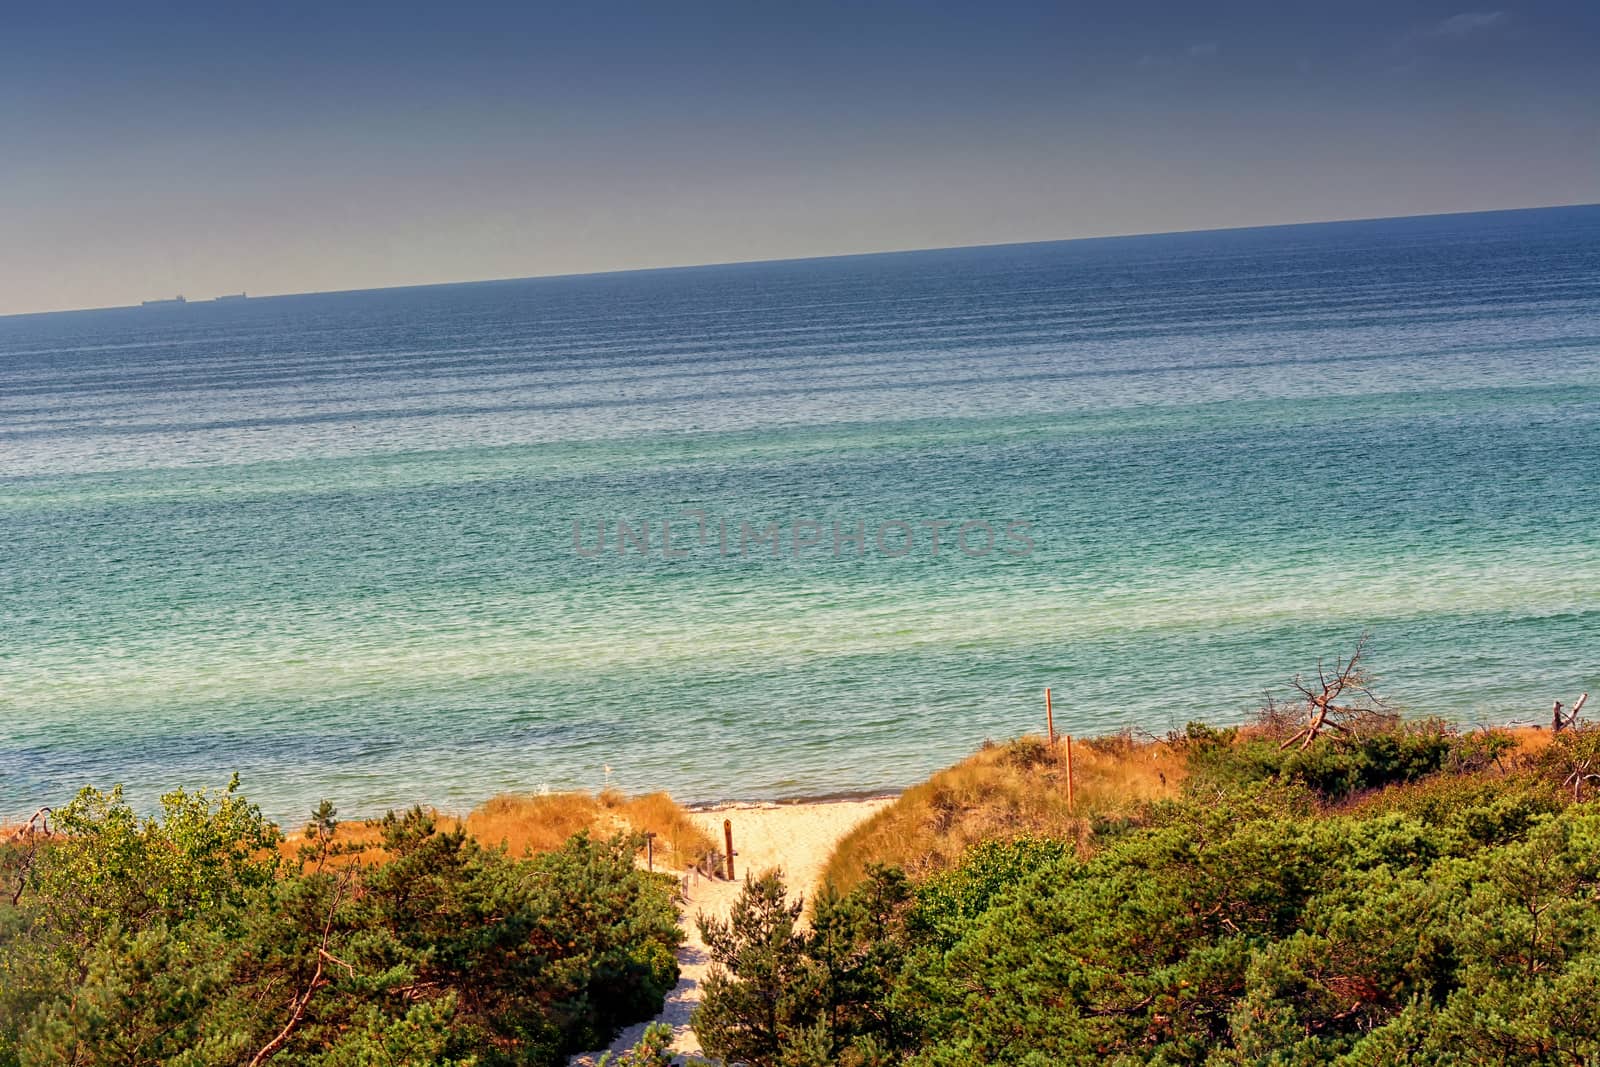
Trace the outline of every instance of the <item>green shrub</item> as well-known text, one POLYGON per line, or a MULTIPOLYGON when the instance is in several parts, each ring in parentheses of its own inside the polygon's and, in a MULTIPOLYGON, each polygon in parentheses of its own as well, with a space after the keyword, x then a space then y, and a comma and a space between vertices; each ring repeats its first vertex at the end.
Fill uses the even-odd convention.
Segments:
POLYGON ((385 818, 383 847, 392 858, 383 865, 279 869, 276 834, 236 792, 237 782, 221 793, 171 794, 158 818, 140 819, 119 796, 87 790, 57 818, 64 835, 42 849, 0 952, 0 1064, 243 1065, 254 1060, 320 1066, 391 1063, 532 1065, 560 1063, 567 1053, 606 1044, 621 1026, 657 1013, 677 976, 674 951, 681 938, 667 880, 637 870, 634 839, 597 842, 580 833, 554 852, 524 861, 476 845, 461 830, 443 831, 421 809, 385 818))
POLYGON ((1189 776, 1186 782, 1186 792, 1193 797, 1208 793, 1237 791, 1258 783, 1270 781, 1279 775, 1285 758, 1275 743, 1257 739, 1245 740, 1238 738, 1235 730, 1205 735, 1185 746, 1189 776))
POLYGON ((1169 1063, 1272 1063, 1391 1062, 1401 1033, 1423 1034, 1419 1018, 1447 1019, 1449 1027, 1428 1035, 1436 1062, 1577 1062, 1600 1053, 1592 1009, 1580 1019, 1579 982, 1592 977, 1600 935, 1594 892, 1600 875, 1600 816, 1568 814, 1538 818, 1524 839, 1454 857, 1452 833, 1397 814, 1290 820, 1254 818, 1250 811, 1226 810, 1177 820, 1119 843, 1082 867, 1049 869, 1020 892, 1004 895, 944 954, 914 954, 901 984, 924 991, 923 1044, 911 1060, 928 1064, 1154 1062, 1169 1063))
POLYGON ((670 1049, 674 1036, 673 1027, 662 1023, 651 1023, 645 1030, 637 1043, 619 1057, 607 1052, 599 1062, 598 1067, 672 1067, 673 1059, 670 1049))
POLYGON ((702 1002, 692 1023, 707 1054, 753 1067, 860 1067, 897 1062, 915 1042, 915 1021, 898 1001, 896 989, 910 943, 905 919, 912 899, 910 886, 902 873, 877 866, 848 896, 826 889, 815 901, 811 930, 800 929, 801 901, 787 901, 783 883, 776 871, 748 880, 727 922, 701 917, 701 929, 716 967, 704 986, 702 1002))
POLYGON ((1242 738, 1234 731, 1217 731, 1192 723, 1185 742, 1191 776, 1187 785, 1191 796, 1213 791, 1237 791, 1254 783, 1278 780, 1302 783, 1326 801, 1338 801, 1360 792, 1421 779, 1453 765, 1475 764, 1499 754, 1499 745, 1478 738, 1464 739, 1445 723, 1427 720, 1365 734, 1326 733, 1307 748, 1281 748, 1277 741, 1261 738, 1242 738))
POLYGON ((1362 737, 1326 736, 1304 750, 1290 749, 1279 769, 1279 775, 1302 782, 1326 799, 1339 799, 1357 792, 1398 783, 1415 781, 1442 769, 1458 742, 1453 730, 1436 722, 1423 722, 1362 737))
POLYGON ((784 1049, 801 1041, 820 1010, 820 978, 806 950, 806 938, 798 925, 804 902, 788 900, 780 874, 770 870, 757 878, 748 876, 726 922, 701 915, 697 921, 715 967, 704 984, 702 1002, 693 1015, 693 1025, 705 1052, 732 1062, 744 1062, 756 1067, 777 1063, 784 1049))
MULTIPOLYGON (((1570 788, 1551 775, 1587 755, 1586 737, 1570 741, 1531 773, 1498 767, 1499 744, 1427 723, 1319 740, 1303 752, 1194 726, 1179 741, 1195 771, 1185 798, 1142 807, 1136 820, 1084 860, 1061 842, 1022 838, 971 847, 956 868, 886 894, 892 906, 863 906, 827 894, 816 903, 817 933, 787 923, 744 923, 718 957, 732 966, 712 983, 696 1025, 710 1050, 757 1065, 886 1064, 957 1067, 997 1064, 1562 1064, 1600 1062, 1600 1017, 1593 1009, 1593 985, 1600 976, 1600 812, 1571 802, 1570 788), (727 1040, 760 1033, 760 1048, 727 1040)), ((774 912, 782 883, 759 887, 768 915, 798 916, 798 909, 774 912)), ((879 886, 899 886, 889 872, 877 871, 879 886)))
POLYGON ((1071 844, 1053 839, 1023 837, 1014 839, 983 842, 968 850, 958 867, 931 877, 915 888, 915 903, 908 918, 913 929, 926 939, 947 947, 955 942, 977 918, 987 911, 1001 894, 1042 870, 1068 859, 1073 852, 1071 844))
POLYGON ((1538 768, 1553 782, 1558 782, 1574 801, 1591 799, 1600 794, 1600 724, 1587 723, 1558 733, 1538 759, 1538 768))

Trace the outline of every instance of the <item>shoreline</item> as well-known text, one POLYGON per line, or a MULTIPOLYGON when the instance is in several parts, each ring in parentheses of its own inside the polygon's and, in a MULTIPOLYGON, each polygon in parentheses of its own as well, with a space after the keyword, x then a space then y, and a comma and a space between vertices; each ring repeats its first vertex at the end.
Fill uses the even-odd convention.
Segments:
MULTIPOLYGON (((863 801, 894 800, 944 768, 935 768, 926 775, 905 786, 833 790, 820 793, 778 797, 741 796, 689 801, 681 800, 668 789, 652 790, 648 792, 665 792, 682 808, 691 814, 743 808, 776 808, 863 801)), ((376 812, 340 813, 340 822, 362 823, 380 820, 389 811, 404 811, 416 804, 441 816, 462 819, 476 807, 499 795, 531 796, 585 794, 599 797, 603 789, 551 789, 545 795, 536 790, 504 790, 484 796, 468 807, 433 805, 418 801, 396 805, 376 812)), ((1535 719, 1517 718, 1497 723, 1453 722, 1463 734, 1489 730, 1510 732, 1521 737, 1551 734, 1548 725, 1535 719)), ((42 808, 56 809, 66 806, 77 794, 75 790, 55 801, 31 802, 12 811, 0 811, 0 828, 12 827, 25 821, 42 808)), ((296 832, 294 820, 280 821, 268 816, 287 836, 296 832)), ((213 782, 182 789, 217 788, 213 782)), ((1076 736, 1082 740, 1111 735, 1082 734, 1076 736)), ((314 800, 305 804, 303 809, 309 814, 315 804, 314 800)), ((648 795, 617 789, 629 797, 648 795)), ((1026 731, 1007 741, 1033 735, 1026 731)), ((1218 721, 1219 726, 1244 725, 1218 721)), ((967 756, 983 747, 979 745, 970 750, 967 756)), ((180 787, 167 784, 162 791, 180 787)), ((953 761, 952 765, 966 759, 965 755, 953 761)), ((1152 734, 1145 740, 1160 740, 1152 734)), ((251 790, 244 788, 242 792, 248 797, 251 790)))
MULTIPOLYGON (((635 793, 618 789, 631 798, 657 792, 667 793, 685 812, 696 813, 747 808, 783 808, 835 803, 894 800, 914 786, 836 790, 821 793, 779 797, 739 796, 706 800, 682 801, 666 789, 635 793)), ((586 795, 599 796, 604 790, 574 789, 553 789, 544 794, 534 790, 503 790, 483 797, 470 807, 448 807, 415 801, 425 809, 450 818, 460 818, 495 796, 586 795)), ((54 802, 29 803, 11 812, 0 812, 0 826, 23 820, 42 808, 62 809, 77 795, 75 791, 54 802)), ((339 813, 340 821, 359 822, 380 820, 388 811, 404 811, 412 804, 397 804, 376 812, 339 813)), ((210 785, 197 786, 167 786, 163 789, 217 788, 210 785)), ((308 813, 315 805, 312 801, 305 806, 308 813)), ((243 795, 250 796, 248 788, 241 788, 243 795)))
POLYGON ((775 799, 748 797, 691 802, 682 802, 681 806, 690 813, 712 812, 732 809, 781 808, 855 802, 890 801, 904 794, 909 787, 894 789, 843 790, 819 794, 775 799))

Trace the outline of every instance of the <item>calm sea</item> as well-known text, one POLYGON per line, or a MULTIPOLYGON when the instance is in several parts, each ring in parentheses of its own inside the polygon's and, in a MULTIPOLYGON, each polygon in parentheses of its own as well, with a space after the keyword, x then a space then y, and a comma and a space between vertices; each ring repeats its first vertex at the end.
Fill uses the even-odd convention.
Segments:
POLYGON ((904 786, 992 738, 1043 728, 1042 689, 1054 688, 1058 727, 1081 734, 1241 718, 1271 689, 1369 632, 1384 691, 1408 710, 1476 723, 1547 718, 1550 702, 1600 688, 1600 208, 1590 207, 966 249, 0 319, 0 816, 122 781, 142 805, 173 785, 221 784, 234 769, 271 815, 295 820, 323 796, 352 814, 420 800, 460 809, 503 789, 666 788, 686 799, 777 797, 904 786))

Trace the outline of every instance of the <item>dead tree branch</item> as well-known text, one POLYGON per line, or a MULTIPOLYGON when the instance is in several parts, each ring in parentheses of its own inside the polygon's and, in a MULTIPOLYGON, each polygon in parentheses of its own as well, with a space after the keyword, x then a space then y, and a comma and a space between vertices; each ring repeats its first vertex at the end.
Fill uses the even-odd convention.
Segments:
POLYGON ((276 1053, 288 1040, 302 1019, 311 999, 319 989, 328 984, 328 980, 323 977, 325 962, 331 961, 348 968, 348 964, 329 953, 328 949, 333 923, 345 891, 354 877, 353 868, 343 874, 336 886, 317 950, 317 963, 305 990, 293 1000, 290 1018, 277 1035, 256 1053, 249 1063, 249 1067, 258 1067, 276 1053))
POLYGON ((1567 713, 1563 714, 1563 705, 1559 700, 1555 702, 1552 719, 1552 733, 1558 733, 1564 729, 1575 727, 1582 709, 1587 700, 1588 695, 1585 691, 1567 713))
POLYGON ((47 806, 38 809, 7 838, 5 845, 21 845, 21 855, 17 862, 17 886, 11 897, 12 907, 18 906, 28 884, 29 875, 36 858, 40 842, 51 838, 55 835, 48 822, 54 810, 47 806))
POLYGON ((1315 684, 1298 675, 1292 682, 1307 706, 1305 723, 1279 746, 1284 749, 1296 744, 1304 751, 1327 729, 1350 733, 1354 724, 1363 717, 1389 710, 1389 706, 1372 691, 1376 680, 1363 661, 1371 635, 1363 634, 1349 658, 1336 661, 1330 673, 1319 658, 1315 684))

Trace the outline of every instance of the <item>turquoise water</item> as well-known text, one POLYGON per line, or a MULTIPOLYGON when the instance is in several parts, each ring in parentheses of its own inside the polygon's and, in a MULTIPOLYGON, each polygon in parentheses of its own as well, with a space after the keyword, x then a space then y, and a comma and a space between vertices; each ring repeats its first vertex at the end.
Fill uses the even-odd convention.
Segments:
POLYGON ((352 813, 420 800, 459 809, 502 789, 667 787, 686 799, 809 795, 906 785, 983 742, 1042 726, 1041 689, 1054 687, 1058 726, 1081 733, 1242 718, 1265 691, 1370 632, 1384 690, 1406 709, 1480 723, 1539 718, 1600 678, 1600 207, 931 252, 0 319, 0 816, 122 780, 143 804, 169 786, 222 782, 233 769, 273 816, 296 818, 324 795, 352 813), (951 547, 959 523, 983 521, 1000 534, 986 555, 951 547), (782 551, 737 549, 739 523, 781 525, 782 551), (903 557, 879 551, 875 531, 903 521, 916 539, 903 557), (651 527, 650 551, 617 552, 617 520, 651 527), (936 556, 924 521, 950 519, 936 556), (832 542, 862 524, 864 548, 832 542), (661 552, 663 518, 679 559, 661 552))

